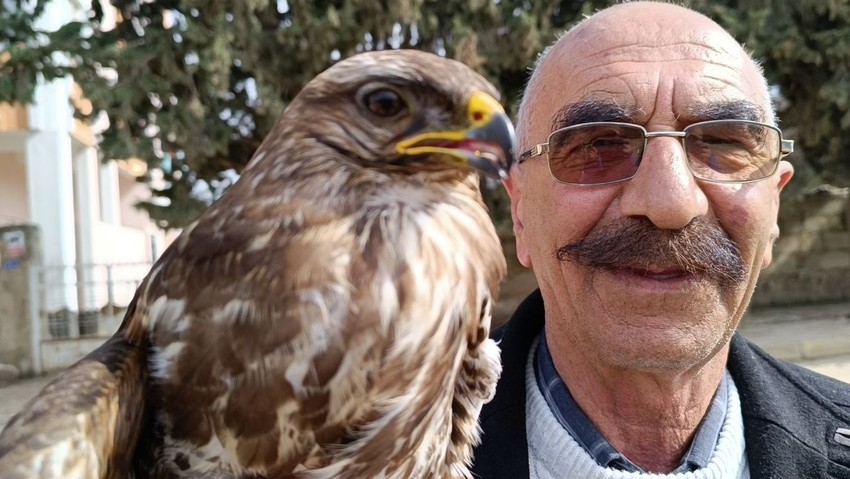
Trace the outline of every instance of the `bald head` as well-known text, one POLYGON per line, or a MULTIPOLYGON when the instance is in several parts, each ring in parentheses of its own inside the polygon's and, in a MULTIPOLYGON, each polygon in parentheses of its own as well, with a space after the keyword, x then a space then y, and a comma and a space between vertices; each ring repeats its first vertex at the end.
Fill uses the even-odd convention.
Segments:
POLYGON ((656 2, 630 2, 612 6, 593 15, 570 30, 541 55, 527 87, 519 110, 517 131, 521 150, 544 140, 547 133, 560 125, 564 112, 574 104, 604 101, 618 106, 630 118, 600 118, 596 121, 631 121, 646 125, 657 113, 664 113, 671 118, 656 118, 666 124, 682 119, 716 119, 699 110, 714 109, 727 102, 753 111, 743 115, 747 119, 774 122, 766 81, 760 68, 735 39, 716 23, 702 14, 673 4, 656 2))

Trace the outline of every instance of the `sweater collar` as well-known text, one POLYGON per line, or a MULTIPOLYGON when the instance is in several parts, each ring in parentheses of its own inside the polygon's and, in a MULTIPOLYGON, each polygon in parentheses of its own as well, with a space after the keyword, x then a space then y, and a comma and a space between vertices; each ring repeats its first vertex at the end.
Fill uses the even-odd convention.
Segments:
MULTIPOLYGON (((537 386, 557 421, 600 466, 634 472, 644 471, 615 448, 599 431, 574 399, 568 387, 558 374, 548 346, 545 331, 539 335, 534 362, 534 370, 537 386)), ((707 467, 719 438, 728 407, 728 394, 729 382, 728 373, 725 373, 704 417, 697 430, 690 446, 684 455, 679 466, 673 473, 693 471, 707 467)))

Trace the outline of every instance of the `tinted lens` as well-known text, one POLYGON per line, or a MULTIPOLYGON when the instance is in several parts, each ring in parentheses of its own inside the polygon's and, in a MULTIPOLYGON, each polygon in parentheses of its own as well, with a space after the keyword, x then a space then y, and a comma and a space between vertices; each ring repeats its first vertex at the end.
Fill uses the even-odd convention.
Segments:
POLYGON ((692 171, 696 177, 707 180, 735 182, 756 180, 770 176, 777 168, 781 154, 781 136, 778 129, 752 122, 735 120, 700 123, 686 128, 685 146, 692 171))
POLYGON ((619 124, 594 123, 570 127, 553 132, 549 138, 549 165, 553 177, 561 182, 577 184, 596 184, 614 182, 632 177, 637 171, 645 142, 643 131, 639 127, 619 124))

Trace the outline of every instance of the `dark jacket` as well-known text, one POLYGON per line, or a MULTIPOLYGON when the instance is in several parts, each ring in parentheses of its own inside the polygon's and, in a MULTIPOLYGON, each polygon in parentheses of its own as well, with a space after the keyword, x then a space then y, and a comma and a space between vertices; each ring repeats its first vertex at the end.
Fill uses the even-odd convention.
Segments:
MULTIPOLYGON (((837 430, 850 431, 850 385, 773 358, 736 332, 731 341, 728 368, 735 382, 741 401, 748 461, 751 478, 799 479, 850 478, 850 439, 836 438, 837 430)), ((525 418, 525 369, 527 356, 533 341, 542 329, 544 314, 542 297, 537 290, 521 304, 510 321, 492 334, 500 342, 503 370, 495 397, 482 411, 483 442, 476 450, 473 470, 476 477, 487 479, 500 478, 520 479, 529 477, 529 472, 525 418)))

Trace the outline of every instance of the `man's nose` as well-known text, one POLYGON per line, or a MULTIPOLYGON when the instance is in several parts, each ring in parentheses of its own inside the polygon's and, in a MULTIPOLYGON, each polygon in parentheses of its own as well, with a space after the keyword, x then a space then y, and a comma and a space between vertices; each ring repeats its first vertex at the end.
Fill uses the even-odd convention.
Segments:
POLYGON ((690 223, 695 217, 706 215, 708 211, 708 199, 689 169, 681 140, 673 137, 649 138, 641 163, 635 176, 624 185, 621 201, 622 214, 626 216, 645 216, 660 229, 680 229, 690 223))

